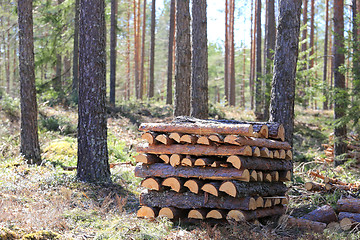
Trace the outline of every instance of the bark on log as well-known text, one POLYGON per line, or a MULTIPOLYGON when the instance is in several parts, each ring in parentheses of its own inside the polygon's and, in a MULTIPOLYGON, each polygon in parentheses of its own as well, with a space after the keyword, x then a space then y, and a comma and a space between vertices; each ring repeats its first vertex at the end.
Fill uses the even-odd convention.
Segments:
POLYGON ((341 220, 345 218, 348 218, 354 221, 359 222, 360 222, 360 213, 344 212, 339 212, 338 218, 340 219, 338 220, 341 220))
POLYGON ((235 198, 228 196, 224 196, 216 197, 205 193, 195 194, 190 192, 178 193, 171 191, 165 191, 161 192, 155 191, 148 191, 150 192, 140 194, 140 204, 145 205, 151 207, 170 207, 170 206, 183 209, 196 208, 194 209, 203 208, 228 209, 252 210, 256 209, 256 200, 252 197, 239 198, 235 198))
POLYGON ((252 124, 254 132, 256 136, 256 137, 263 138, 268 138, 269 136, 269 130, 267 125, 263 124, 252 124))
POLYGON ((321 222, 319 222, 303 219, 295 218, 291 216, 284 216, 279 220, 282 222, 287 223, 285 224, 289 227, 297 227, 303 229, 309 230, 317 232, 323 232, 326 227, 326 224, 321 222))
POLYGON ((189 180, 188 180, 184 183, 184 187, 187 187, 188 188, 190 192, 197 194, 200 192, 201 188, 204 184, 204 181, 197 179, 191 179, 189 180))
POLYGON ((232 164, 234 168, 241 169, 246 169, 265 170, 263 171, 270 170, 290 170, 294 167, 292 167, 292 163, 291 161, 283 160, 275 160, 257 157, 250 157, 238 156, 235 155, 228 157, 226 161, 232 164))
POLYGON ((277 149, 290 150, 291 148, 290 144, 286 142, 284 142, 268 139, 260 138, 248 137, 232 135, 228 135, 224 138, 224 142, 230 144, 242 146, 249 145, 249 146, 264 147, 275 149, 277 149))
POLYGON ((348 184, 337 179, 332 178, 328 177, 324 177, 324 182, 327 183, 342 185, 348 185, 348 184))
POLYGON ((206 216, 206 218, 221 219, 222 219, 226 218, 227 212, 227 211, 216 209, 212 209, 214 210, 209 211, 206 216))
POLYGON ((150 177, 145 179, 141 182, 141 186, 151 190, 159 191, 163 188, 161 187, 162 185, 162 179, 160 178, 150 177))
POLYGON ((203 220, 205 219, 208 212, 208 210, 206 209, 193 209, 191 210, 190 210, 188 214, 188 218, 193 219, 198 219, 203 220))
POLYGON ((272 178, 272 182, 278 182, 279 180, 279 172, 277 171, 273 171, 269 172, 272 178))
POLYGON ((164 179, 162 183, 162 186, 166 186, 171 188, 173 191, 178 192, 183 192, 185 190, 184 186, 185 180, 180 178, 173 177, 169 177, 165 179, 164 179))
POLYGON ((151 132, 146 132, 142 134, 142 139, 144 139, 151 145, 156 144, 157 142, 156 137, 158 134, 151 132))
POLYGON ((165 134, 160 134, 158 135, 157 135, 155 139, 159 142, 165 145, 170 145, 174 143, 174 140, 169 138, 169 136, 165 134))
POLYGON ((311 191, 325 191, 326 189, 325 190, 325 185, 320 183, 310 182, 306 182, 304 186, 306 190, 311 191))
POLYGON ((206 157, 202 157, 197 159, 196 160, 194 164, 194 166, 203 167, 207 166, 211 166, 214 162, 216 159, 217 158, 206 157))
POLYGON ((210 166, 214 168, 223 167, 231 167, 233 166, 229 163, 227 163, 223 161, 214 161, 210 166))
POLYGON ((180 143, 180 140, 183 134, 182 133, 178 133, 174 132, 175 133, 170 133, 169 136, 169 138, 173 140, 178 143, 180 143))
POLYGON ((204 184, 201 188, 201 190, 217 197, 219 196, 219 188, 221 184, 221 182, 212 182, 204 184))
POLYGON ((173 123, 169 124, 165 123, 144 123, 140 125, 139 130, 142 131, 166 132, 169 133, 176 132, 188 134, 208 135, 213 134, 233 134, 245 136, 253 136, 253 128, 251 124, 213 124, 205 123, 207 124, 199 123, 173 123))
POLYGON ((141 153, 164 154, 179 154, 201 156, 224 156, 235 155, 252 156, 252 151, 251 147, 247 146, 235 146, 227 145, 215 146, 193 145, 188 145, 174 144, 169 146, 165 145, 161 145, 137 146, 137 152, 141 153))
POLYGON ((197 137, 193 135, 185 134, 183 135, 182 135, 180 139, 180 143, 185 144, 196 144, 198 137, 197 137))
POLYGON ((170 176, 186 178, 199 178, 203 179, 218 180, 236 180, 248 182, 250 179, 250 175, 248 170, 239 170, 232 168, 209 168, 207 167, 203 168, 195 167, 191 168, 187 167, 182 167, 180 166, 175 168, 166 164, 156 163, 147 166, 142 164, 138 164, 135 169, 135 176, 143 178, 150 177, 161 177, 165 178, 170 176))
POLYGON ((277 215, 282 215, 286 212, 286 207, 284 206, 278 205, 280 206, 275 206, 271 208, 263 208, 257 209, 253 211, 249 211, 233 210, 229 211, 228 216, 227 214, 227 219, 232 219, 236 221, 248 221, 260 218, 277 215))
POLYGON ((360 199, 350 198, 345 199, 345 198, 343 199, 339 199, 337 203, 337 211, 340 212, 347 212, 360 213, 360 199))
POLYGON ((329 205, 324 205, 307 214, 300 218, 318 222, 322 222, 328 224, 331 222, 335 222, 338 221, 337 215, 336 214, 333 208, 329 205))
POLYGON ((163 161, 155 155, 149 154, 140 154, 136 156, 135 157, 136 162, 140 163, 149 164, 159 163, 163 161))
POLYGON ((184 210, 182 210, 172 207, 164 207, 166 208, 161 208, 158 215, 159 217, 161 216, 166 217, 170 219, 178 219, 183 216, 184 216, 184 210))
POLYGON ((137 212, 137 217, 142 218, 147 218, 152 219, 157 217, 159 212, 159 208, 155 207, 142 206, 137 212))
POLYGON ((239 198, 247 196, 272 196, 276 195, 279 196, 283 196, 286 192, 289 189, 282 183, 269 183, 255 182, 247 183, 235 181, 226 181, 221 184, 219 191, 224 192, 230 196, 239 198))

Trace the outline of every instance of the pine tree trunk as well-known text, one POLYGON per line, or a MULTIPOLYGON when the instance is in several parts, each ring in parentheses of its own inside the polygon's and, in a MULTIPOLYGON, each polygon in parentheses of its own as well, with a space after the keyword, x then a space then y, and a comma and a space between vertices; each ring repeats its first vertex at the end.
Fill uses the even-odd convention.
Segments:
MULTIPOLYGON (((303 54, 303 61, 305 62, 301 70, 307 70, 307 65, 306 61, 308 61, 307 57, 308 57, 306 53, 307 49, 307 27, 305 27, 302 32, 302 42, 301 50, 303 54)), ((308 84, 306 76, 305 77, 303 84, 303 91, 301 95, 301 96, 303 99, 303 107, 306 108, 308 104, 308 96, 306 96, 306 90, 308 86, 308 84)), ((303 20, 302 18, 303 22, 302 25, 307 25, 308 19, 307 14, 308 16, 308 0, 303 0, 303 20)))
POLYGON ((329 0, 326 0, 325 15, 325 30, 324 49, 324 56, 323 75, 323 95, 325 99, 324 98, 323 106, 323 110, 327 110, 328 108, 328 85, 327 78, 328 58, 328 32, 329 12, 329 0))
POLYGON ((228 75, 229 69, 229 26, 229 22, 228 18, 229 14, 229 0, 225 0, 225 47, 224 66, 224 89, 225 99, 227 102, 228 104, 229 100, 229 91, 228 93, 229 87, 229 73, 228 75))
POLYGON ((242 77, 241 94, 241 101, 240 106, 243 108, 245 108, 245 82, 246 66, 246 49, 244 46, 243 51, 243 72, 242 77))
POLYGON ((78 93, 79 71, 79 24, 79 4, 80 0, 75 0, 75 9, 74 28, 74 36, 73 55, 73 73, 72 90, 72 94, 75 99, 79 98, 78 97, 78 93))
POLYGON ((29 163, 40 163, 41 159, 40 154, 40 150, 38 138, 37 106, 35 82, 34 61, 34 50, 33 29, 32 0, 18 0, 18 10, 19 38, 19 62, 20 84, 21 118, 21 140, 20 151, 21 153, 29 163))
POLYGON ((79 88, 79 105, 78 136, 78 151, 77 176, 81 181, 92 182, 110 182, 110 170, 108 160, 107 137, 107 125, 105 101, 106 95, 106 53, 105 49, 106 45, 105 32, 106 34, 105 23, 105 5, 104 0, 82 0, 80 8, 80 48, 79 63, 80 67, 79 88))
POLYGON ((206 9, 207 7, 206 0, 192 0, 192 17, 193 15, 192 24, 192 69, 191 108, 191 116, 202 119, 208 119, 208 66, 207 33, 207 13, 206 9))
POLYGON ((175 81, 175 99, 174 116, 190 116, 190 102, 191 96, 190 92, 191 80, 191 54, 190 31, 190 19, 189 4, 189 0, 177 0, 176 3, 176 58, 175 81))
POLYGON ((173 86, 172 82, 173 74, 173 47, 175 31, 175 0, 171 0, 170 11, 170 24, 169 33, 168 52, 168 62, 167 81, 167 93, 166 104, 172 104, 172 92, 173 86))
POLYGON ((352 30, 353 36, 353 69, 353 83, 354 95, 356 96, 359 94, 360 90, 360 67, 359 63, 360 55, 360 47, 358 41, 358 34, 359 36, 358 27, 358 6, 358 0, 353 0, 352 3, 352 7, 353 15, 352 20, 353 32, 352 30))
POLYGON ((10 22, 10 14, 7 18, 7 39, 6 56, 5 66, 6 72, 6 90, 7 94, 10 94, 11 90, 10 77, 10 41, 10 27, 11 29, 10 22))
POLYGON ((274 1, 268 0, 267 1, 267 13, 266 17, 267 21, 267 27, 266 38, 265 47, 266 57, 265 66, 266 82, 265 86, 266 86, 265 92, 264 121, 268 120, 269 116, 270 95, 271 93, 271 83, 270 76, 272 72, 272 68, 274 55, 273 51, 275 50, 276 30, 275 12, 274 7, 274 1))
POLYGON ((256 97, 255 98, 255 114, 257 119, 259 120, 263 120, 262 101, 262 69, 261 64, 262 66, 261 55, 261 4, 261 0, 257 0, 256 23, 257 21, 256 34, 256 76, 255 93, 256 97))
POLYGON ((127 27, 126 25, 127 31, 126 40, 127 40, 126 63, 127 61, 126 74, 126 81, 125 86, 126 84, 125 91, 125 98, 126 100, 130 100, 131 90, 131 84, 130 73, 131 69, 130 62, 130 22, 131 4, 131 0, 128 0, 127 13, 127 27))
POLYGON ((148 93, 148 97, 149 99, 153 97, 154 97, 154 73, 155 53, 155 35, 156 15, 156 0, 152 0, 151 20, 151 31, 150 50, 150 65, 149 80, 148 93))
POLYGON ((253 61, 255 57, 253 53, 254 49, 254 35, 255 27, 252 27, 256 24, 254 23, 253 25, 253 10, 254 0, 251 0, 251 37, 250 35, 251 40, 250 57, 250 75, 249 79, 250 97, 250 108, 253 109, 254 109, 254 80, 253 69, 254 61, 253 61))
MULTIPOLYGON (((343 0, 335 0, 334 3, 334 86, 335 90, 334 101, 334 119, 339 121, 341 119, 345 116, 346 112, 347 105, 346 101, 347 97, 345 86, 345 77, 339 68, 344 64, 345 58, 343 51, 344 47, 344 4, 343 0)), ((347 149, 345 141, 347 132, 345 123, 340 123, 334 130, 335 140, 334 149, 335 159, 334 164, 336 166, 342 163, 340 156, 345 153, 347 149)))
POLYGON ((295 78, 297 61, 300 25, 301 1, 284 0, 280 0, 279 5, 278 30, 276 38, 276 43, 274 61, 274 73, 272 85, 270 113, 270 121, 283 124, 285 131, 285 140, 292 145, 292 140, 294 125, 294 110, 295 88, 295 78))
POLYGON ((139 79, 138 64, 139 66, 138 57, 138 29, 137 25, 139 24, 138 21, 137 2, 137 0, 133 0, 133 20, 134 44, 134 71, 135 93, 136 99, 139 99, 140 97, 140 86, 139 79))
POLYGON ((116 79, 116 52, 117 32, 117 18, 118 4, 117 0, 111 0, 111 19, 110 40, 110 102, 114 107, 115 105, 115 99, 116 79))
POLYGON ((310 25, 310 56, 308 57, 312 58, 310 60, 310 69, 314 67, 314 55, 313 57, 314 53, 314 38, 315 22, 314 16, 315 18, 315 0, 311 0, 311 8, 310 25))
POLYGON ((229 90, 228 90, 230 98, 230 106, 235 106, 235 90, 236 86, 235 81, 235 60, 234 39, 234 18, 235 4, 235 0, 230 0, 230 7, 229 36, 229 48, 230 52, 229 57, 229 70, 230 68, 229 77, 229 90))
POLYGON ((144 93, 145 85, 144 87, 145 79, 144 71, 145 59, 145 48, 146 30, 146 0, 144 0, 143 3, 143 14, 142 33, 142 37, 141 52, 141 56, 140 73, 140 77, 141 85, 140 83, 141 88, 140 90, 141 96, 141 100, 142 98, 144 93))

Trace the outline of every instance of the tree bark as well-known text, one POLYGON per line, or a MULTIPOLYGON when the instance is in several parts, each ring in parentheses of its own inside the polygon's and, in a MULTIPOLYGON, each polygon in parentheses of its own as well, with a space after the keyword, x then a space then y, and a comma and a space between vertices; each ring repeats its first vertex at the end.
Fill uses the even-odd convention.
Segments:
POLYGON ((247 137, 232 135, 227 135, 224 140, 225 144, 226 143, 243 146, 246 145, 253 146, 270 148, 275 149, 282 149, 287 150, 291 149, 290 143, 273 140, 261 138, 247 137))
POLYGON ((142 99, 144 94, 145 84, 143 83, 147 82, 145 80, 144 70, 145 58, 145 48, 146 30, 146 0, 144 0, 143 3, 143 14, 142 33, 142 37, 141 50, 141 54, 140 73, 140 99, 142 99))
POLYGON ((231 162, 234 167, 238 169, 245 169, 266 170, 290 170, 294 167, 292 167, 292 162, 287 160, 274 160, 263 158, 248 157, 238 156, 232 156, 228 157, 227 162, 231 162))
POLYGON ((265 67, 265 72, 266 76, 265 81, 266 81, 265 85, 265 89, 264 114, 264 119, 266 122, 269 118, 270 95, 271 93, 271 82, 270 78, 272 71, 273 61, 274 55, 273 51, 275 50, 276 32, 276 28, 275 13, 274 7, 275 1, 270 0, 266 0, 267 4, 266 3, 267 11, 266 17, 267 19, 267 28, 266 35, 265 50, 266 54, 265 67))
POLYGON ((247 183, 249 182, 230 181, 227 181, 223 182, 219 189, 219 191, 223 192, 233 197, 238 198, 244 197, 247 196, 283 196, 286 192, 289 189, 282 183, 273 183, 255 182, 247 183))
POLYGON ((155 54, 155 37, 156 17, 156 0, 152 0, 151 11, 151 30, 150 49, 150 65, 149 80, 148 93, 148 97, 149 99, 154 97, 154 74, 155 54))
POLYGON ((202 194, 196 194, 189 192, 182 193, 178 193, 170 191, 159 192, 155 191, 148 191, 150 192, 140 194, 140 204, 152 207, 175 207, 183 209, 204 208, 232 209, 250 210, 254 210, 255 199, 251 197, 239 198, 235 198, 228 196, 217 197, 201 193, 202 194))
POLYGON ((114 107, 115 105, 115 99, 116 79, 116 52, 117 32, 117 18, 118 4, 117 0, 111 0, 111 19, 110 40, 110 102, 114 107))
POLYGON ((190 102, 191 98, 190 90, 191 86, 191 54, 190 31, 190 19, 189 4, 189 0, 176 0, 176 58, 175 81, 175 97, 174 116, 189 116, 191 106, 190 102))
POLYGON ((224 66, 224 89, 225 99, 228 103, 230 99, 229 96, 229 1, 231 0, 225 0, 225 43, 224 41, 225 47, 224 66))
POLYGON ((333 208, 329 205, 325 205, 323 206, 318 208, 313 211, 310 212, 303 216, 302 219, 305 219, 318 222, 322 222, 328 224, 331 222, 337 222, 338 219, 336 214, 333 208))
POLYGON ((284 216, 282 221, 280 218, 281 223, 283 221, 285 221, 287 226, 290 227, 296 227, 309 230, 316 232, 323 232, 326 227, 326 224, 324 223, 308 220, 305 219, 295 218, 291 216, 284 216))
POLYGON ((270 113, 270 121, 281 123, 285 129, 285 140, 292 145, 293 140, 294 120, 294 109, 295 87, 295 77, 298 53, 298 48, 300 24, 301 2, 300 0, 295 1, 285 0, 281 0, 279 3, 279 7, 280 11, 278 21, 278 28, 276 44, 276 50, 274 60, 274 73, 272 85, 270 113))
POLYGON ((131 0, 128 0, 127 5, 127 24, 126 28, 127 32, 126 37, 127 44, 126 59, 127 64, 126 69, 126 81, 125 86, 126 84, 125 91, 125 98, 126 100, 130 100, 131 90, 130 70, 130 24, 131 0))
POLYGON ((207 119, 208 117, 208 61, 207 38, 207 16, 206 9, 207 5, 206 0, 193 0, 192 3, 192 51, 192 82, 191 95, 191 116, 196 118, 207 119))
POLYGON ((41 163, 39 140, 38 139, 37 105, 35 83, 34 56, 33 24, 33 16, 32 12, 33 0, 18 0, 18 13, 19 35, 19 61, 20 83, 21 118, 20 149, 21 154, 24 156, 28 163, 41 163))
POLYGON ((229 102, 230 106, 235 106, 235 90, 236 86, 235 81, 235 60, 234 39, 234 18, 235 4, 235 0, 230 0, 230 6, 229 11, 230 9, 229 18, 229 68, 229 86, 228 84, 229 90, 228 89, 229 97, 229 102))
POLYGON ((253 71, 255 54, 254 56, 254 41, 255 41, 254 37, 255 27, 252 26, 255 26, 255 22, 253 21, 253 10, 254 0, 251 0, 251 32, 250 37, 251 41, 250 56, 250 74, 249 79, 250 97, 250 109, 254 109, 254 76, 253 71), (254 24, 252 23, 254 22, 254 24))
POLYGON ((249 221, 265 217, 279 215, 283 215, 286 211, 286 207, 281 205, 282 206, 275 206, 271 208, 263 208, 257 209, 253 211, 249 211, 233 210, 229 211, 228 216, 227 214, 227 219, 232 219, 236 221, 249 221))
POLYGON ((262 66, 261 55, 261 38, 262 40, 261 33, 261 0, 257 0, 256 23, 257 21, 256 34, 256 76, 255 93, 256 97, 255 98, 255 114, 257 119, 259 120, 263 120, 262 97, 262 69, 261 64, 262 66))
POLYGON ((334 88, 335 92, 334 97, 334 121, 341 121, 337 125, 334 130, 335 139, 334 150, 335 157, 334 164, 336 166, 344 163, 340 156, 347 152, 347 146, 345 142, 347 133, 346 124, 342 118, 346 116, 347 100, 347 95, 345 85, 345 77, 341 70, 342 65, 344 64, 345 58, 343 48, 344 50, 344 16, 343 18, 344 10, 344 0, 335 0, 334 3, 334 88))
POLYGON ((105 36, 105 5, 104 0, 82 0, 80 8, 80 51, 79 62, 80 66, 79 91, 79 105, 78 136, 78 151, 77 176, 81 181, 94 182, 110 182, 110 170, 108 160, 107 137, 107 124, 105 103, 106 93, 106 53, 105 49, 106 43, 105 36))
POLYGON ((159 163, 155 163, 147 166, 143 164, 138 164, 135 169, 135 176, 143 178, 152 177, 162 177, 164 178, 169 177, 194 178, 201 176, 202 179, 217 180, 230 180, 249 181, 249 170, 240 170, 232 168, 219 168, 187 167, 183 167, 179 166, 175 168, 170 165, 166 164, 159 163))
POLYGON ((315 21, 315 0, 311 0, 311 8, 310 25, 310 56, 309 54, 310 62, 310 69, 314 67, 314 46, 314 39, 315 21))
POLYGON ((168 62, 167 81, 167 93, 166 104, 172 104, 172 92, 173 86, 172 82, 173 74, 173 50, 175 31, 175 4, 176 0, 171 0, 170 11, 169 37, 168 48, 168 62))
POLYGON ((339 199, 337 203, 337 211, 340 212, 347 212, 360 213, 360 199, 339 199))

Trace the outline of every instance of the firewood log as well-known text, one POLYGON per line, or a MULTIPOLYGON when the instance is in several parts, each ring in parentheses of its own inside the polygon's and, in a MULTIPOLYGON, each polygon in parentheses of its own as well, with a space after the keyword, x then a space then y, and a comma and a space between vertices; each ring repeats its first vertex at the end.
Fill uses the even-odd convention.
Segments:
POLYGON ((264 208, 269 208, 273 206, 272 201, 271 199, 264 199, 264 208))
POLYGON ((233 197, 257 196, 272 196, 276 195, 280 196, 284 195, 287 190, 287 186, 280 182, 276 183, 269 183, 257 182, 247 183, 235 181, 224 181, 220 186, 219 191, 224 192, 229 195, 233 197))
POLYGON ((310 182, 306 182, 304 186, 306 190, 311 191, 325 191, 326 189, 325 190, 325 185, 320 183, 310 182))
POLYGON ((269 173, 271 176, 272 181, 274 182, 278 182, 279 180, 279 172, 277 171, 270 171, 269 173))
POLYGON ((165 179, 164 179, 162 183, 162 186, 166 186, 171 188, 172 190, 176 192, 180 192, 185 190, 183 184, 184 186, 185 181, 184 179, 173 177, 169 177, 165 179))
POLYGON ((164 163, 169 164, 170 162, 170 155, 162 154, 158 157, 162 160, 163 160, 164 163))
POLYGON ((190 210, 188 214, 188 218, 194 219, 198 219, 203 220, 205 219, 208 212, 208 210, 206 209, 193 209, 191 210, 190 210))
POLYGON ((169 138, 173 140, 177 143, 180 143, 180 140, 183 134, 182 133, 178 133, 174 132, 175 133, 170 133, 169 136, 169 138))
POLYGON ((182 209, 186 209, 195 208, 193 209, 201 208, 224 209, 233 209, 248 210, 252 210, 256 209, 256 200, 252 197, 236 198, 229 196, 224 196, 216 197, 210 194, 204 193, 195 194, 190 192, 178 193, 171 191, 149 191, 141 193, 140 198, 140 204, 145 205, 151 207, 170 207, 170 206, 182 209))
POLYGON ((209 140, 211 140, 213 142, 221 144, 224 143, 224 137, 222 135, 216 134, 213 134, 209 135, 209 140))
POLYGON ((283 171, 278 171, 279 173, 279 181, 285 182, 290 181, 291 181, 292 174, 291 171, 287 171, 281 170, 283 171))
POLYGON ((257 171, 257 181, 259 182, 263 182, 263 173, 261 171, 257 171))
POLYGON ((293 168, 292 163, 291 161, 283 160, 274 160, 267 158, 248 157, 242 156, 233 155, 233 156, 228 157, 226 161, 232 164, 234 168, 240 169, 244 168, 248 169, 263 170, 290 170, 293 168))
POLYGON ((210 141, 208 136, 200 136, 197 140, 197 144, 208 145, 212 144, 211 143, 211 141, 210 141))
POLYGON ((263 180, 265 182, 271 183, 273 181, 272 178, 271 174, 269 173, 265 173, 263 172, 264 177, 263 180))
POLYGON ((336 184, 326 183, 325 185, 325 189, 329 191, 332 190, 337 190, 335 189, 347 191, 356 190, 354 189, 349 185, 342 185, 336 184))
POLYGON ((204 167, 207 166, 211 166, 215 160, 217 158, 205 157, 201 157, 197 159, 196 160, 194 164, 194 166, 204 167))
POLYGON ((269 136, 269 130, 267 125, 263 124, 253 124, 254 135, 259 138, 268 138, 269 136))
POLYGON ((156 136, 156 140, 161 143, 165 145, 170 145, 174 143, 174 140, 170 139, 168 135, 164 134, 160 134, 156 136))
POLYGON ((267 158, 271 157, 270 156, 269 149, 265 147, 261 147, 263 148, 260 148, 260 157, 267 158))
POLYGON ((318 222, 322 222, 328 224, 331 222, 335 222, 338 221, 337 215, 336 214, 333 208, 329 205, 324 205, 307 214, 300 218, 318 222))
POLYGON ((261 197, 257 197, 256 200, 256 207, 259 208, 263 208, 264 206, 264 199, 261 197))
POLYGON ((255 182, 259 181, 258 180, 257 178, 257 174, 256 170, 251 170, 249 171, 250 173, 250 181, 255 182))
POLYGON ((340 212, 347 212, 360 213, 360 199, 352 198, 342 198, 344 199, 339 199, 337 203, 337 211, 340 212))
POLYGON ((161 216, 166 217, 170 219, 177 219, 184 215, 184 210, 182 210, 172 207, 164 207, 166 208, 161 208, 158 215, 159 217, 161 216))
POLYGON ((284 198, 282 198, 281 203, 283 205, 287 205, 289 202, 289 197, 287 196, 284 198))
POLYGON ((191 156, 187 155, 186 157, 181 160, 181 165, 184 166, 193 167, 196 160, 197 159, 191 156))
POLYGON ((209 211, 206 216, 206 218, 221 219, 222 219, 226 218, 227 212, 227 211, 216 209, 212 209, 214 210, 209 211))
POLYGON ((182 137, 181 135, 180 143, 187 144, 194 144, 196 143, 198 138, 195 135, 185 134, 182 137))
POLYGON ((236 146, 226 145, 216 146, 194 145, 182 145, 180 144, 166 145, 161 144, 161 145, 137 146, 137 152, 141 153, 164 154, 182 154, 186 155, 205 156, 203 155, 212 156, 228 156, 233 155, 252 156, 252 151, 251 147, 247 146, 236 146))
POLYGON ((197 123, 173 123, 169 124, 163 123, 144 123, 140 125, 139 130, 142 131, 166 132, 169 133, 176 132, 190 134, 206 135, 213 134, 232 134, 246 136, 253 136, 253 128, 251 124, 213 124, 205 123, 207 124, 197 123))
POLYGON ((170 162, 169 162, 171 166, 175 167, 180 165, 182 160, 185 156, 180 154, 172 154, 170 157, 170 162))
POLYGON ((260 149, 257 147, 253 146, 252 149, 252 156, 255 157, 260 157, 260 149))
POLYGON ((219 188, 221 184, 220 182, 212 182, 204 184, 201 188, 201 190, 217 197, 219 196, 219 188))
POLYGON ((278 150, 273 150, 273 158, 278 159, 280 158, 280 154, 278 150))
POLYGON ((162 188, 162 184, 161 186, 162 180, 161 178, 150 177, 148 178, 147 178, 143 180, 142 179, 141 186, 146 188, 152 190, 160 191, 162 188))
POLYGON ((146 132, 142 134, 142 139, 144 139, 151 145, 155 144, 157 143, 156 139, 155 139, 158 134, 157 134, 153 132, 146 132))
POLYGON ((162 162, 161 159, 159 159, 156 155, 150 154, 140 154, 136 156, 135 157, 136 162, 138 162, 146 164, 151 164, 158 163, 162 162))
POLYGON ((286 151, 286 155, 285 159, 288 160, 292 160, 293 159, 293 155, 292 150, 288 150, 286 151))
POLYGON ((233 166, 229 163, 227 163, 223 161, 214 161, 210 166, 214 168, 223 167, 231 167, 233 166))
POLYGON ((250 181, 250 175, 248 170, 238 170, 234 168, 215 168, 207 167, 203 168, 197 167, 191 167, 193 168, 179 166, 175 168, 166 164, 157 163, 149 165, 138 164, 135 169, 135 176, 143 178, 150 177, 161 177, 165 178, 170 176, 188 178, 196 178, 200 176, 202 179, 219 180, 238 180, 247 182, 250 181))
POLYGON ((282 159, 286 159, 286 150, 281 149, 277 151, 279 151, 279 158, 282 159))
POLYGON ((345 231, 351 230, 352 229, 356 226, 360 226, 360 223, 350 218, 343 218, 340 222, 340 228, 345 231))
POLYGON ((275 149, 280 149, 287 150, 291 149, 291 147, 289 143, 268 139, 262 138, 248 137, 232 135, 227 135, 224 140, 225 143, 242 146, 249 145, 249 146, 264 147, 275 149))
POLYGON ((308 220, 305 219, 295 218, 291 216, 286 216, 286 215, 280 218, 280 222, 284 222, 288 227, 296 227, 307 230, 317 232, 323 232, 326 227, 326 225, 325 223, 308 220))
POLYGON ((142 206, 137 212, 137 217, 142 218, 147 218, 152 219, 157 217, 159 212, 159 208, 155 207, 142 206))
POLYGON ((341 230, 341 227, 339 222, 331 222, 327 225, 326 229, 327 229, 334 232, 334 231, 338 231, 341 230))
POLYGON ((339 212, 338 216, 339 220, 341 220, 345 218, 348 218, 354 221, 359 222, 360 222, 360 213, 344 212, 339 212))
POLYGON ((279 205, 280 206, 275 206, 271 208, 263 208, 257 209, 253 211, 249 211, 233 210, 229 211, 228 216, 227 214, 227 219, 232 219, 236 221, 248 221, 264 217, 284 214, 286 210, 286 207, 279 205))
POLYGON ((332 178, 328 177, 324 177, 324 182, 327 183, 342 185, 348 185, 348 184, 337 179, 332 178))
POLYGON ((204 181, 203 181, 199 179, 191 179, 187 180, 184 184, 184 187, 186 187, 193 193, 198 194, 200 191, 202 186, 204 185, 204 181))
POLYGON ((274 152, 269 150, 269 158, 273 159, 274 158, 273 153, 274 152))

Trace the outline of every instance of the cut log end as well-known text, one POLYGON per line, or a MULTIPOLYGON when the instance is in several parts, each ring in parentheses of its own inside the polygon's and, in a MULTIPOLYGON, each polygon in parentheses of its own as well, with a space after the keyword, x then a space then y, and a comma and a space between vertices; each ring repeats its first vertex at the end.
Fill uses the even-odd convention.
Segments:
POLYGON ((181 135, 180 142, 183 143, 190 144, 194 144, 196 143, 198 138, 197 137, 193 135, 186 134, 182 136, 181 135))
POLYGON ((181 160, 185 157, 179 154, 172 154, 170 158, 170 161, 169 162, 171 166, 175 167, 180 165, 181 164, 181 160))
POLYGON ((252 147, 252 156, 255 157, 259 157, 260 155, 260 149, 257 147, 252 147))
POLYGON ((180 143, 181 136, 184 134, 178 133, 170 133, 169 138, 175 141, 175 142, 180 143))
POLYGON ((169 164, 170 162, 170 156, 165 154, 161 154, 159 157, 160 159, 164 161, 164 163, 169 164))
POLYGON ((137 215, 137 217, 142 218, 147 218, 152 219, 156 217, 157 217, 158 213, 158 209, 156 208, 149 207, 145 206, 143 206, 138 210, 137 215))
POLYGON ((205 192, 206 192, 215 196, 219 196, 218 185, 217 187, 215 183, 206 183, 208 184, 204 184, 201 189, 202 190, 205 192))
POLYGON ((191 157, 186 157, 181 160, 181 165, 184 166, 193 167, 196 160, 197 159, 195 159, 191 157))
POLYGON ((156 142, 157 142, 155 138, 156 138, 157 134, 150 132, 146 132, 142 134, 142 139, 146 140, 150 145, 156 144, 156 142))
POLYGON ((161 208, 159 212, 159 217, 161 216, 166 217, 170 219, 174 219, 179 217, 179 210, 173 207, 163 207, 165 208, 161 208))
POLYGON ((188 214, 188 218, 193 219, 198 219, 202 220, 206 218, 207 212, 206 210, 202 209, 192 209, 194 210, 190 210, 188 214))
POLYGON ((151 190, 154 190, 159 191, 161 187, 160 181, 159 179, 150 177, 150 178, 145 179, 141 182, 141 186, 151 190))
POLYGON ((202 136, 197 139, 197 144, 208 145, 212 144, 211 143, 211 142, 207 136, 202 136))
POLYGON ((196 180, 190 179, 191 180, 187 180, 184 184, 185 185, 183 186, 188 188, 190 192, 192 192, 196 194, 198 194, 201 187, 202 187, 200 182, 200 180, 196 180))
POLYGON ((170 178, 166 178, 162 183, 163 187, 164 186, 170 187, 173 191, 178 192, 180 192, 182 187, 181 181, 177 178, 173 177, 168 177, 170 178))
POLYGON ((229 219, 237 221, 237 222, 246 221, 245 215, 244 215, 242 211, 238 210, 233 210, 229 211, 227 215, 227 219, 229 219))
POLYGON ((174 140, 170 139, 169 136, 168 136, 165 134, 161 134, 157 136, 156 137, 155 139, 165 145, 169 145, 174 143, 174 140))
POLYGON ((226 212, 222 210, 212 209, 214 210, 209 211, 206 216, 206 218, 221 219, 227 218, 226 217, 226 212))
POLYGON ((259 208, 263 208, 264 206, 264 199, 262 197, 258 197, 256 200, 256 207, 259 208))
POLYGON ((233 197, 236 197, 237 193, 237 191, 236 187, 233 182, 227 181, 225 182, 224 182, 220 185, 219 190, 220 191, 224 192, 229 195, 233 197))
POLYGON ((342 230, 346 231, 350 230, 355 226, 356 222, 349 218, 343 218, 340 222, 340 226, 342 230))

